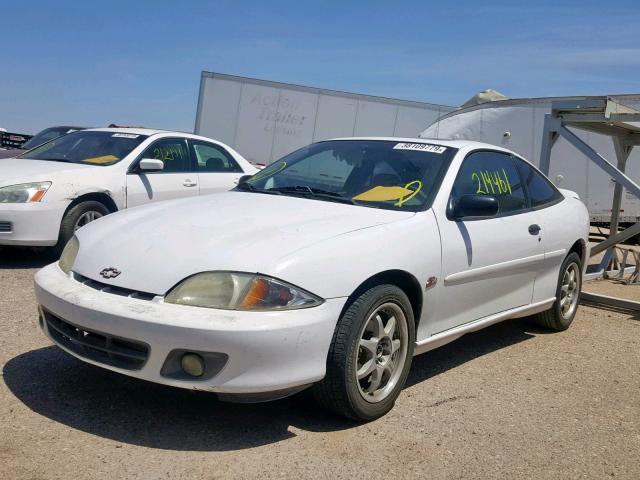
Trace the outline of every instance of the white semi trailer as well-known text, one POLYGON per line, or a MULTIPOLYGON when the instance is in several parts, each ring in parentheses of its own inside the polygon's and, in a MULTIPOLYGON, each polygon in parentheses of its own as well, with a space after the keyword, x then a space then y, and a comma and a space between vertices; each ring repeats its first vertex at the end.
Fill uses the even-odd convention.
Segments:
MULTIPOLYGON (((550 113, 552 101, 557 100, 584 99, 589 97, 551 97, 543 98, 498 100, 456 110, 440 117, 419 135, 424 138, 477 140, 503 146, 518 153, 535 164, 539 165, 544 119, 545 114, 550 113)), ((611 217, 611 208, 615 183, 598 167, 567 142, 561 136, 552 149, 549 177, 560 187, 576 191, 588 207, 593 224, 608 225, 611 217)), ((616 158, 611 137, 576 129, 575 133, 610 162, 616 165, 616 158)), ((624 225, 640 221, 640 199, 625 192, 622 197, 620 223, 624 225)), ((635 148, 627 162, 626 172, 635 182, 640 183, 640 149, 635 148)), ((616 95, 613 99, 631 107, 640 108, 640 95, 616 95)))
POLYGON ((257 164, 268 164, 289 153, 312 142, 336 137, 355 136, 414 136, 442 115, 455 109, 450 106, 394 99, 335 91, 208 72, 202 72, 194 133, 217 139, 232 146, 251 162, 257 164))

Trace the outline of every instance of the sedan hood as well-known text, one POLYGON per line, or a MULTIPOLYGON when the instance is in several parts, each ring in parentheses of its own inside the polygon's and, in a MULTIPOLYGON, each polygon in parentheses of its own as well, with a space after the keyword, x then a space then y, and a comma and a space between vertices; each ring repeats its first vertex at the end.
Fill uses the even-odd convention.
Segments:
POLYGON ((97 168, 94 166, 53 161, 36 160, 16 158, 5 158, 0 163, 0 186, 14 185, 13 184, 52 180, 56 174, 62 172, 66 173, 73 170, 80 170, 84 171, 88 168, 97 168))
POLYGON ((412 217, 414 213, 371 208, 296 197, 234 191, 161 203, 127 210, 101 219, 78 231, 80 250, 73 269, 83 276, 120 287, 162 295, 184 278, 202 271, 221 270, 272 273, 287 256, 312 244, 353 231, 372 227, 412 217), (98 273, 110 266, 122 272, 116 278, 104 279, 98 273))

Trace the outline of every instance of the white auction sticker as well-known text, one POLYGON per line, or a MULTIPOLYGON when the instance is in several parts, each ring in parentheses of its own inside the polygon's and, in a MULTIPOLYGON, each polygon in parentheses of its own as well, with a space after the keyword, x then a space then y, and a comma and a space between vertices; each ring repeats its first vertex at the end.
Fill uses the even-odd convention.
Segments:
POLYGON ((446 147, 437 145, 418 143, 397 143, 392 149, 422 151, 427 152, 441 154, 446 151, 446 147))
POLYGON ((116 133, 111 136, 113 137, 128 138, 132 138, 131 139, 139 137, 139 135, 134 134, 120 133, 116 133))

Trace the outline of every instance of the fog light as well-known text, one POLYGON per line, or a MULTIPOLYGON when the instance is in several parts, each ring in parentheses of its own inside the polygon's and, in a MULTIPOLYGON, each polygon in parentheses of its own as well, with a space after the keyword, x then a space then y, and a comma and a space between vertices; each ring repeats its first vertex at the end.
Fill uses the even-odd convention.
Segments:
POLYGON ((183 370, 188 374, 194 377, 199 377, 203 375, 205 369, 205 365, 204 361, 202 357, 196 354, 192 353, 185 353, 181 358, 181 366, 183 370))

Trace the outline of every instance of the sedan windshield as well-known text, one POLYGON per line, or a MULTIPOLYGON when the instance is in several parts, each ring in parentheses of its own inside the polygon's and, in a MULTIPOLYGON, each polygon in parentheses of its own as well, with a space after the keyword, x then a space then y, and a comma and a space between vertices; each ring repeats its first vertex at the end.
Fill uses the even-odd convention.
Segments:
POLYGON ((71 133, 50 141, 22 154, 19 158, 65 162, 104 166, 115 164, 126 156, 148 136, 110 131, 89 131, 85 130, 71 133))
POLYGON ((314 199, 405 211, 418 211, 429 207, 437 191, 451 159, 455 152, 454 148, 426 143, 373 140, 336 140, 312 144, 282 158, 239 185, 238 189, 263 193, 302 196, 314 199))
POLYGON ((31 149, 51 140, 57 138, 61 136, 82 129, 78 127, 64 127, 52 127, 41 131, 34 136, 23 144, 21 148, 26 150, 31 149))

